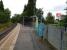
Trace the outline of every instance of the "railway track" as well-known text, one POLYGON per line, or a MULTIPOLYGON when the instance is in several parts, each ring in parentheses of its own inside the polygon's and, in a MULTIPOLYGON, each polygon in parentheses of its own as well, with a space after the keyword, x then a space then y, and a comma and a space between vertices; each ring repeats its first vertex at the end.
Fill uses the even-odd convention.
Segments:
POLYGON ((7 36, 10 31, 17 25, 15 24, 14 24, 8 28, 3 32, 0 33, 0 41, 6 36, 7 36))
POLYGON ((13 50, 15 44, 20 30, 20 24, 18 23, 16 27, 15 26, 13 27, 14 29, 11 30, 10 32, 0 41, 0 50, 13 50), (14 27, 15 27, 15 28, 14 27))

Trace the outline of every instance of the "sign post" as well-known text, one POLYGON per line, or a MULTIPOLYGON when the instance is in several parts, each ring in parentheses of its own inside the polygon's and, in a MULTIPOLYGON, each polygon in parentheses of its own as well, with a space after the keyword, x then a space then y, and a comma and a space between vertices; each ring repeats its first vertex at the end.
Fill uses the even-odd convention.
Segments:
POLYGON ((61 19, 61 13, 56 13, 56 17, 57 16, 60 21, 61 19))

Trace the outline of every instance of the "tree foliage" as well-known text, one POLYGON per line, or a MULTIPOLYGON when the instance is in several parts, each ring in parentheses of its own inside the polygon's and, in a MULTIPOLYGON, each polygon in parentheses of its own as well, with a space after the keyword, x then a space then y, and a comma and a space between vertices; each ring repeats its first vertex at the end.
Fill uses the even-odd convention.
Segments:
POLYGON ((4 11, 0 11, 0 23, 4 23, 9 21, 10 19, 10 15, 11 13, 9 9, 5 9, 4 11))
POLYGON ((36 0, 28 0, 28 4, 24 6, 24 10, 22 14, 24 15, 22 16, 33 16, 35 12, 36 6, 36 0))
POLYGON ((8 8, 6 9, 4 9, 3 1, 1 0, 0 3, 0 23, 4 23, 9 21, 10 20, 10 16, 11 12, 8 8))
POLYGON ((36 15, 39 19, 43 18, 43 11, 40 7, 39 9, 36 9, 36 15))
POLYGON ((65 17, 63 21, 65 27, 67 27, 67 15, 63 16, 65 17))
POLYGON ((4 10, 5 15, 8 22, 10 20, 11 12, 8 8, 4 10))
POLYGON ((51 15, 53 14, 49 12, 47 15, 46 20, 47 23, 52 24, 54 23, 54 16, 51 15))
POLYGON ((16 14, 12 17, 11 21, 14 23, 20 22, 21 16, 20 18, 20 14, 16 14))
POLYGON ((0 11, 4 11, 4 7, 3 2, 2 0, 0 2, 0 11))

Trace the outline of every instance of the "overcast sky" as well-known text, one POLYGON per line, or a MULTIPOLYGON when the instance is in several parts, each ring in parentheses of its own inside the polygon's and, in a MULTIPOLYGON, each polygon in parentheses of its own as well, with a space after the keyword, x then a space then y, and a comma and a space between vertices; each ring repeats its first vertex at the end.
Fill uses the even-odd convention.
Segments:
MULTIPOLYGON (((43 8, 44 14, 44 18, 49 11, 53 13, 54 16, 56 12, 59 12, 63 14, 65 13, 64 9, 66 5, 65 4, 66 0, 37 0, 37 2, 36 7, 39 8, 43 8)), ((26 5, 28 1, 28 0, 3 0, 4 6, 5 8, 9 8, 10 9, 12 13, 11 14, 12 16, 17 13, 18 14, 19 12, 19 14, 23 11, 25 3, 26 5)))

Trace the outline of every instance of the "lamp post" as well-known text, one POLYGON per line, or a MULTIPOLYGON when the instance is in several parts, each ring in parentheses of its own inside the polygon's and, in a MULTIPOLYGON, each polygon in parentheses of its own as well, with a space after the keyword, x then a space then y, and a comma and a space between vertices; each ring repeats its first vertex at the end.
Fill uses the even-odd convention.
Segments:
POLYGON ((24 15, 23 17, 23 28, 24 26, 24 15))
POLYGON ((67 14, 67 0, 66 3, 66 8, 63 10, 66 10, 66 16, 67 14))
MULTIPOLYGON (((35 20, 36 20, 36 25, 38 25, 38 17, 36 16, 36 0, 33 0, 34 4, 33 12, 34 12, 33 19, 34 20, 35 17, 35 20)), ((33 21, 33 24, 34 24, 34 21, 33 21)), ((34 25, 33 26, 34 26, 34 25)))
POLYGON ((67 14, 67 0, 66 2, 66 16, 67 14))

